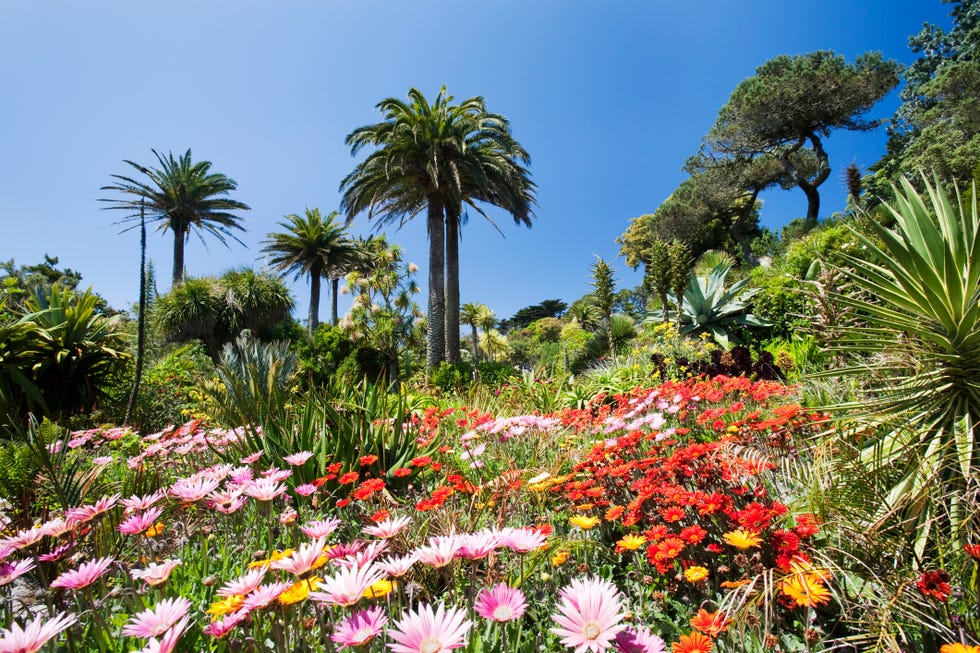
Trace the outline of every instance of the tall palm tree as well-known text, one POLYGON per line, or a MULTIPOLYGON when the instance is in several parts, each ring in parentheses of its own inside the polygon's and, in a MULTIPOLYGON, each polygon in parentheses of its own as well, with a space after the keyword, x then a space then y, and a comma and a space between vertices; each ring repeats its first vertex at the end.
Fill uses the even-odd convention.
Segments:
POLYGON ((516 198, 524 198, 527 210, 515 212, 515 219, 529 221, 534 188, 522 163, 527 163, 527 155, 509 135, 509 124, 501 117, 486 113, 484 99, 475 96, 456 106, 443 87, 431 104, 418 89, 409 90, 409 103, 390 97, 376 106, 385 116, 384 122, 360 127, 347 136, 346 142, 355 156, 365 145, 377 148, 342 181, 342 209, 352 218, 366 209, 369 219, 377 214, 383 216, 383 224, 396 223, 400 226, 425 210, 429 242, 427 367, 431 369, 446 358, 447 324, 451 326, 450 347, 458 358, 458 230, 463 204, 476 207, 475 201, 495 204, 508 210, 519 205, 516 198), (446 278, 447 258, 449 263, 450 298, 447 303, 446 278), (524 184, 518 187, 516 180, 523 180, 524 184))
POLYGON ((294 280, 305 274, 310 276, 311 291, 309 307, 308 328, 311 334, 318 327, 321 278, 328 278, 332 281, 331 324, 336 326, 338 322, 337 301, 339 278, 351 270, 358 262, 361 250, 356 240, 349 237, 344 226, 335 220, 339 214, 335 211, 324 218, 318 208, 306 209, 304 217, 293 214, 285 216, 286 221, 277 223, 285 231, 268 234, 262 251, 271 254, 270 264, 282 273, 295 272, 294 280))
POLYGON ((245 231, 241 223, 244 218, 230 211, 250 210, 246 204, 226 197, 229 192, 237 188, 236 182, 222 174, 210 172, 211 161, 191 162, 191 149, 178 159, 170 152, 166 158, 155 150, 151 150, 159 162, 159 168, 146 167, 129 160, 124 161, 147 177, 149 181, 142 181, 123 175, 112 175, 118 182, 101 188, 125 194, 121 199, 100 199, 113 205, 105 208, 131 212, 121 222, 139 222, 141 201, 145 199, 145 209, 149 220, 157 222, 157 231, 172 231, 174 239, 172 280, 174 285, 180 284, 184 275, 184 249, 187 238, 192 230, 209 233, 226 245, 229 237, 241 243, 231 230, 245 231))
POLYGON ((479 343, 477 329, 486 318, 487 314, 494 316, 493 312, 487 305, 477 302, 469 302, 462 305, 460 309, 460 319, 468 324, 471 328, 471 339, 473 364, 476 365, 479 360, 479 343))

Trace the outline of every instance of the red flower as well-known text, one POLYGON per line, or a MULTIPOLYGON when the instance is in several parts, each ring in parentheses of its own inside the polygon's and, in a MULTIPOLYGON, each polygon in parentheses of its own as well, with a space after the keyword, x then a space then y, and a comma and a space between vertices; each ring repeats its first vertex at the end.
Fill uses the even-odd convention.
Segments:
POLYGON ((338 479, 338 483, 342 485, 347 484, 352 484, 358 480, 359 476, 359 472, 347 472, 338 479))
POLYGON ((964 544, 964 550, 975 560, 980 561, 980 544, 964 544))
POLYGON ((382 509, 376 512, 370 516, 370 520, 376 523, 379 522, 384 521, 390 518, 390 511, 382 509))
POLYGON ((921 593, 928 598, 933 598, 941 602, 945 602, 948 598, 951 592, 951 588, 949 584, 950 576, 944 569, 924 572, 916 584, 921 593))
POLYGON ((679 521, 684 518, 685 514, 684 510, 681 508, 676 506, 672 506, 664 510, 663 510, 661 514, 665 522, 674 522, 679 521))
POLYGON ((428 456, 421 456, 413 459, 409 464, 413 467, 423 467, 428 465, 432 462, 432 458, 428 456))
POLYGON ((399 477, 399 478, 411 475, 414 472, 409 468, 402 467, 394 469, 392 473, 395 477, 399 477))
POLYGON ((707 533, 700 525, 695 524, 691 526, 686 527, 680 531, 679 537, 688 544, 698 544, 706 537, 707 533))
POLYGON ((374 455, 368 455, 360 457, 359 462, 360 466, 368 466, 374 463, 378 460, 378 456, 374 455))

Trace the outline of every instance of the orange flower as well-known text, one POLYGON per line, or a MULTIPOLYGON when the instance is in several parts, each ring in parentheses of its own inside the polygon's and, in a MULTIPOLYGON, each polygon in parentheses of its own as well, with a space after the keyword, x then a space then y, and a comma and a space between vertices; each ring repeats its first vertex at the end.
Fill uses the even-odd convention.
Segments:
POLYGON ((569 557, 569 553, 567 550, 563 550, 556 553, 551 559, 551 564, 554 566, 559 566, 565 563, 569 557))
POLYGON ((145 537, 151 538, 155 537, 162 533, 165 528, 163 522, 159 522, 149 527, 144 533, 145 537))
POLYGON ((695 565, 684 570, 684 576, 687 581, 692 583, 696 583, 701 581, 708 577, 709 573, 708 569, 702 566, 695 565))
POLYGON ((614 521, 621 517, 624 511, 624 507, 619 505, 612 506, 606 511, 605 516, 606 521, 614 521))
POLYGON ((968 555, 969 555, 975 560, 980 561, 980 544, 965 544, 964 549, 968 555))
POLYGON ((784 579, 780 584, 780 588, 783 594, 796 606, 809 607, 817 606, 829 603, 831 594, 824 584, 824 577, 819 571, 799 571, 784 579))
POLYGON ((944 644, 940 649, 940 653, 980 653, 980 646, 972 645, 968 645, 960 643, 951 643, 949 644, 944 644))
POLYGON ((757 547, 761 544, 762 539, 757 533, 742 529, 738 529, 722 535, 723 540, 728 544, 741 550, 745 550, 750 548, 757 547))
POLYGON ((672 644, 672 649, 673 653, 710 653, 713 648, 713 643, 710 638, 698 632, 693 632, 686 635, 681 635, 678 642, 672 644))
POLYGON ((702 633, 711 637, 716 637, 728 627, 730 621, 724 613, 719 611, 713 612, 709 612, 703 609, 699 609, 697 615, 690 620, 690 625, 694 628, 702 633))

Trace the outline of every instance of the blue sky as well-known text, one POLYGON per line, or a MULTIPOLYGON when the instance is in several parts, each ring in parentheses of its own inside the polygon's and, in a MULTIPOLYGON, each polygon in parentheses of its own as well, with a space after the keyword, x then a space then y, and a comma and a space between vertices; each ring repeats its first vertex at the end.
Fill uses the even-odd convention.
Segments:
MULTIPOLYGON (((507 317, 524 306, 555 297, 570 302, 589 290, 589 273, 595 254, 613 262, 621 286, 637 284, 640 274, 627 269, 614 242, 635 215, 652 212, 684 178, 681 168, 738 82, 771 57, 829 48, 849 59, 871 49, 907 64, 913 59, 906 40, 927 21, 948 27, 950 6, 935 0, 718 0, 697 2, 646 0, 601 3, 572 0, 512 0, 476 3, 457 0, 256 2, 245 0, 77 3, 10 0, 0 23, 0 70, 4 88, 0 111, 0 144, 5 162, 0 180, 0 259, 26 264, 54 254, 117 307, 126 307, 138 298, 138 233, 122 233, 97 200, 114 173, 128 173, 124 158, 153 165, 152 149, 182 153, 187 149, 239 183, 235 198, 247 203, 245 247, 191 239, 185 256, 188 275, 217 274, 234 265, 261 265, 261 242, 283 216, 316 206, 327 212, 339 207, 338 183, 356 164, 342 140, 354 128, 381 118, 373 106, 385 96, 403 97, 414 86, 433 96, 443 84, 456 99, 484 95, 489 109, 509 117, 516 137, 532 155, 531 173, 540 190, 533 228, 516 227, 507 215, 489 211, 507 237, 503 238, 477 215, 464 227, 461 248, 461 301, 480 301, 507 317)), ((883 153, 884 130, 876 134, 837 134, 827 144, 834 172, 822 188, 824 216, 843 207, 842 170, 851 162, 868 167, 883 153)), ((765 194, 764 223, 775 228, 806 212, 799 190, 765 194)), ((427 246, 422 220, 388 234, 426 274, 427 246)), ((169 284, 172 237, 150 232, 149 253, 157 268, 162 292, 169 284)), ((309 286, 302 280, 294 284, 297 317, 305 315, 309 286)), ((893 95, 873 110, 874 117, 888 117, 898 104, 893 95)), ((352 224, 356 234, 371 231, 363 215, 352 224)))

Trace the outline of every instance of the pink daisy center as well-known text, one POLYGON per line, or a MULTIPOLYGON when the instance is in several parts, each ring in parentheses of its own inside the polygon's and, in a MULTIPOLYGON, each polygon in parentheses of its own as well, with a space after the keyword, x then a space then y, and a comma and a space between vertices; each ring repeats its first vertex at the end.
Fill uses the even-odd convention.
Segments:
POLYGON ((585 638, 589 640, 595 640, 603 631, 602 627, 597 621, 587 621, 582 628, 582 633, 585 638))
POLYGON ((432 636, 421 641, 419 648, 420 653, 439 653, 443 648, 440 640, 432 636))
POLYGON ((508 621, 512 619, 514 615, 514 612, 510 606, 506 605, 499 605, 492 611, 493 619, 500 621, 508 621))

